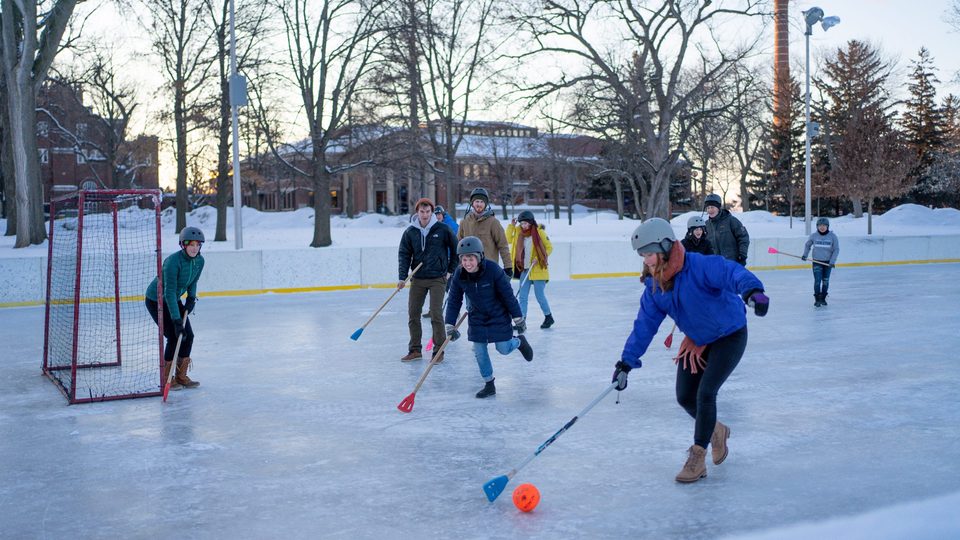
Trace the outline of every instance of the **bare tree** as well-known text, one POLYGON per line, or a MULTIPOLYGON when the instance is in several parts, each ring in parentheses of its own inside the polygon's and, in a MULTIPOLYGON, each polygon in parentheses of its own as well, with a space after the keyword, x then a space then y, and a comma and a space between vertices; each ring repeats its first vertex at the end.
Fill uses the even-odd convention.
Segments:
POLYGON ((494 0, 426 0, 425 19, 422 32, 418 33, 421 55, 421 100, 425 118, 429 126, 428 135, 434 156, 431 165, 435 168, 434 172, 445 185, 449 204, 455 204, 456 154, 464 134, 463 128, 475 106, 475 94, 487 79, 501 43, 494 38, 492 30, 498 1, 494 0))
POLYGON ((355 98, 360 84, 368 74, 382 31, 378 24, 386 4, 380 0, 279 0, 277 7, 284 24, 287 46, 286 77, 294 83, 302 100, 310 141, 309 170, 293 169, 310 180, 313 186, 315 215, 312 247, 324 247, 332 244, 330 225, 331 205, 331 176, 368 163, 342 163, 335 165, 328 161, 327 150, 346 123, 348 109, 355 98))
POLYGON ((147 24, 154 54, 160 59, 162 73, 168 85, 163 91, 170 99, 170 109, 164 110, 162 119, 172 119, 175 133, 174 150, 177 165, 176 188, 176 232, 186 226, 186 213, 188 205, 188 176, 190 135, 204 126, 204 113, 209 104, 204 102, 204 90, 211 82, 209 78, 214 65, 211 60, 211 44, 214 38, 208 18, 204 16, 204 0, 142 0, 151 16, 147 24))
MULTIPOLYGON (((217 78, 219 83, 219 91, 214 99, 217 114, 212 126, 217 138, 216 189, 216 197, 217 221, 214 241, 226 241, 227 202, 229 197, 231 180, 230 147, 231 127, 230 77, 231 73, 230 58, 229 9, 231 0, 205 0, 204 9, 213 27, 214 37, 213 45, 217 78)), ((265 29, 265 21, 269 14, 270 4, 255 2, 241 2, 235 9, 234 24, 237 41, 237 72, 245 72, 254 64, 259 64, 264 61, 260 54, 263 49, 256 45, 271 36, 265 29)))
POLYGON ((765 139, 769 131, 769 122, 763 113, 768 100, 769 92, 756 70, 741 65, 731 76, 731 82, 735 87, 734 98, 726 114, 732 124, 732 132, 725 150, 726 163, 737 171, 742 210, 747 211, 751 209, 750 178, 761 175, 760 164, 763 152, 765 139))
POLYGON ((52 3, 29 0, 1 0, 0 5, 0 50, 6 98, 4 105, 7 110, 10 141, 16 189, 16 223, 17 229, 15 247, 22 247, 43 242, 45 238, 42 187, 40 182, 35 113, 37 92, 45 80, 59 47, 76 4, 76 0, 56 0, 52 3))
POLYGON ((568 69, 556 79, 528 85, 522 89, 528 100, 535 102, 558 92, 576 91, 581 94, 601 89, 616 104, 623 138, 632 140, 628 145, 641 144, 644 152, 633 158, 642 160, 643 176, 632 176, 639 181, 643 200, 643 215, 669 217, 671 179, 692 127, 701 119, 717 113, 711 109, 696 111, 691 105, 692 97, 701 94, 747 56, 757 41, 734 47, 720 45, 714 26, 724 23, 737 24, 747 18, 761 15, 762 0, 702 2, 611 0, 545 0, 531 5, 517 20, 520 28, 534 44, 530 51, 518 54, 520 60, 549 57, 568 65, 579 64, 579 70, 568 69), (621 49, 604 50, 597 44, 594 31, 601 28, 605 34, 625 35, 627 46, 635 51, 628 61, 622 60, 621 49), (695 59, 706 68, 694 72, 684 70, 684 66, 695 59))

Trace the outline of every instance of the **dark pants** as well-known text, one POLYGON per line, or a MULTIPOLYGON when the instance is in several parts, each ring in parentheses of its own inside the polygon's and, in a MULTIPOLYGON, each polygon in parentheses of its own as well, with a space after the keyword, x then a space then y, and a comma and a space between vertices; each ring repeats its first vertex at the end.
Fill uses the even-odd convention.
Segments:
POLYGON ((814 290, 815 294, 825 294, 828 292, 829 280, 832 269, 832 267, 816 263, 812 263, 812 268, 814 279, 814 290))
POLYGON ((422 337, 421 314, 428 291, 430 298, 429 310, 432 329, 432 338, 436 348, 445 341, 445 333, 442 310, 444 296, 446 288, 446 278, 442 277, 424 279, 416 278, 412 279, 409 286, 408 315, 408 323, 410 338, 407 351, 421 351, 422 347, 421 343, 422 337))
POLYGON ((695 420, 694 443, 706 449, 713 433, 717 418, 716 398, 721 386, 737 366, 745 350, 747 342, 747 327, 745 326, 739 330, 712 343, 705 349, 704 356, 707 362, 706 368, 695 374, 683 369, 683 362, 678 363, 676 386, 677 401, 695 420))
MULTIPOLYGON (((177 337, 175 333, 173 320, 171 319, 167 305, 163 311, 163 323, 164 335, 167 341, 165 346, 164 359, 169 362, 173 360, 176 349, 177 337)), ((194 336, 190 322, 188 319, 184 329, 182 342, 180 346, 179 357, 184 358, 190 356, 194 336)), ((145 304, 154 321, 158 321, 158 302, 146 297, 145 304)), ((178 308, 181 314, 184 312, 184 306, 178 301, 178 308)))

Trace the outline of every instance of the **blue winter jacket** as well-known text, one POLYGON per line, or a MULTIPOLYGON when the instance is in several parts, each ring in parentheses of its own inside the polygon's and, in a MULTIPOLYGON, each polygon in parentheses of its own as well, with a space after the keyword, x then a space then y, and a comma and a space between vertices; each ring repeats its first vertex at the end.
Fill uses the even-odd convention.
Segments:
POLYGON ((686 252, 683 268, 675 275, 673 288, 668 293, 659 288, 654 292, 652 278, 647 277, 638 313, 633 329, 624 346, 621 359, 633 367, 641 367, 640 357, 644 354, 666 315, 670 315, 680 329, 699 346, 711 343, 744 327, 746 323, 743 295, 754 290, 762 291, 764 287, 760 280, 743 266, 718 255, 703 255, 686 252))
POLYGON ((454 234, 457 235, 459 226, 454 219, 450 214, 445 213, 442 222, 450 227, 454 234))
POLYGON ((464 294, 470 299, 468 339, 472 342, 491 343, 506 341, 513 338, 512 319, 523 316, 518 302, 514 295, 509 279, 501 267, 492 261, 485 259, 480 262, 480 269, 472 274, 465 271, 462 266, 457 268, 450 282, 445 319, 446 324, 455 324, 461 308, 464 294))

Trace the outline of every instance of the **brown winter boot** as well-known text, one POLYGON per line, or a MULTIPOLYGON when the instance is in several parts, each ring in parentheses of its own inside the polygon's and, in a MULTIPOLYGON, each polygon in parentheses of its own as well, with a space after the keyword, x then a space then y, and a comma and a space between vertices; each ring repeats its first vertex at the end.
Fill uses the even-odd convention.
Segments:
POLYGON ((187 372, 191 363, 191 357, 182 357, 179 361, 175 378, 175 381, 184 387, 189 388, 196 388, 200 383, 189 378, 187 372))
MULTIPOLYGON (((173 361, 164 361, 162 371, 162 386, 161 388, 165 387, 167 381, 171 370, 173 365, 173 361)), ((176 375, 171 382, 170 390, 180 390, 183 388, 177 380, 176 375)))
POLYGON ((410 362, 422 359, 422 353, 419 351, 411 351, 405 356, 401 357, 401 362, 410 362))
POLYGON ((712 457, 714 465, 719 465, 724 461, 728 454, 727 439, 730 437, 731 429, 717 420, 710 444, 712 452, 712 457))
POLYGON ((706 449, 697 445, 693 445, 688 450, 688 458, 682 469, 675 479, 679 483, 692 483, 697 481, 702 478, 707 476, 705 460, 706 449))

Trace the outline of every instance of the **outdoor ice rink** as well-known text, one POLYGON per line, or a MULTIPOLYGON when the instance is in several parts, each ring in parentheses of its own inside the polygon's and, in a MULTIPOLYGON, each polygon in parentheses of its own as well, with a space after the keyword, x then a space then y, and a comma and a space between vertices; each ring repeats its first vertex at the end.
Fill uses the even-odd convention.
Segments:
MULTIPOLYGON (((673 354, 662 345, 671 324, 667 319, 617 405, 613 393, 516 476, 498 500, 488 504, 480 486, 515 466, 605 388, 636 313, 641 290, 638 278, 553 282, 546 288, 558 325, 540 331, 542 316, 531 293, 528 335, 537 356, 529 365, 516 352, 506 358, 493 353, 498 395, 485 401, 472 396, 483 385, 466 339, 450 345, 446 361, 431 372, 408 415, 395 407, 412 389, 427 363, 401 364, 407 341, 406 291, 401 292, 355 343, 348 338, 390 293, 387 289, 203 299, 192 320, 197 336, 193 353, 200 389, 172 393, 167 405, 154 398, 69 406, 53 384, 41 375, 43 308, 0 309, 4 385, 0 405, 0 538, 236 538, 292 540, 302 538, 717 538, 856 514, 960 491, 960 264, 932 265, 837 268, 826 308, 814 309, 810 270, 758 272, 772 301, 766 319, 748 313, 749 344, 743 360, 719 396, 719 417, 732 427, 729 458, 719 467, 708 460, 708 478, 690 486, 673 482, 692 440, 692 421, 675 402, 673 354), (543 498, 535 512, 522 515, 510 501, 513 488, 526 481, 537 485, 543 498)), ((886 530, 864 531, 864 538, 883 538, 886 530)))

